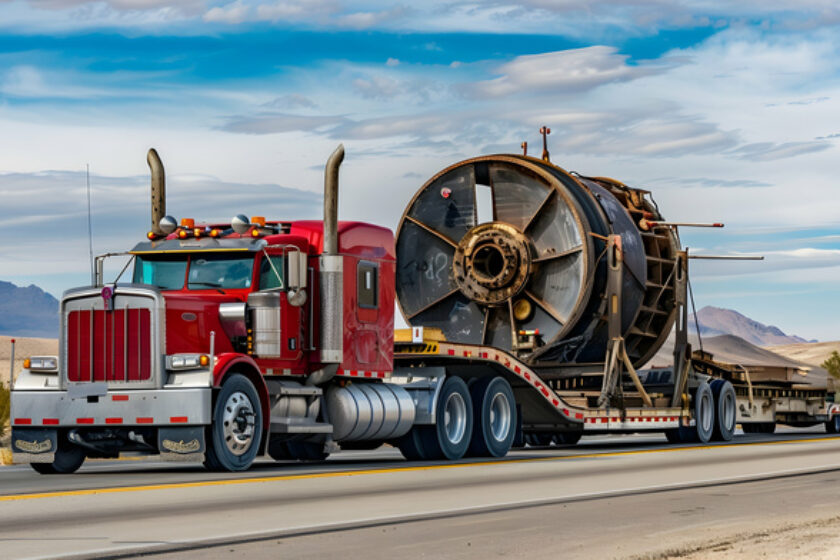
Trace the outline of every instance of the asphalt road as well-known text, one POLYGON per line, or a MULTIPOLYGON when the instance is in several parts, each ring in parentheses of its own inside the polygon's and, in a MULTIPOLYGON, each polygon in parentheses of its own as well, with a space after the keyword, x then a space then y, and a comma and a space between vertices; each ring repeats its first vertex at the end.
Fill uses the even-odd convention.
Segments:
POLYGON ((26 467, 0 467, 0 558, 25 558, 68 556, 103 557, 157 551, 170 558, 395 558, 484 558, 495 555, 572 558, 654 556, 670 549, 710 546, 785 519, 824 519, 840 514, 840 439, 815 431, 794 430, 774 436, 738 436, 733 444, 676 447, 665 444, 662 435, 586 438, 578 446, 518 451, 504 459, 450 463, 407 463, 393 449, 338 454, 322 464, 260 463, 247 473, 217 475, 192 466, 135 460, 89 462, 74 476, 40 476, 26 467))

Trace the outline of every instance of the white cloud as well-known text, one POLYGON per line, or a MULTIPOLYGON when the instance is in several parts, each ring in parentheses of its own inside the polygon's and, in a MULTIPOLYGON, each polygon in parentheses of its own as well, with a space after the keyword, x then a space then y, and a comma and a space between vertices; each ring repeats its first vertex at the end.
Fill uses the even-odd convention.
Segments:
POLYGON ((397 67, 400 63, 399 59, 391 57, 389 57, 386 62, 386 66, 393 67, 397 67))
POLYGON ((222 6, 217 6, 210 9, 203 15, 203 19, 208 22, 217 22, 229 24, 238 24, 247 20, 251 14, 251 7, 247 5, 241 0, 237 0, 229 4, 222 6))
POLYGON ((264 112, 251 116, 244 116, 230 117, 220 129, 229 132, 249 134, 269 134, 300 131, 310 131, 326 127, 333 127, 345 121, 345 117, 335 116, 314 116, 298 115, 268 112, 264 112))
POLYGON ((605 84, 632 80, 656 72, 652 67, 631 66, 626 63, 628 56, 619 54, 615 48, 606 46, 593 46, 584 48, 531 55, 520 56, 498 68, 499 77, 491 80, 478 83, 472 88, 477 95, 487 97, 499 97, 526 92, 541 91, 551 91, 556 94, 577 93, 596 88, 605 84))

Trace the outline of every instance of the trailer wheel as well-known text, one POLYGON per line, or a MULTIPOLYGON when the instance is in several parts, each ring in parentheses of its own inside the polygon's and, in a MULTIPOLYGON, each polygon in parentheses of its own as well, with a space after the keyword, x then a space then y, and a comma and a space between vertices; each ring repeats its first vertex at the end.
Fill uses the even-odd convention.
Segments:
POLYGON ((502 457, 506 455, 511 447, 515 433, 515 401, 513 393, 508 382, 502 377, 487 378, 479 380, 472 384, 470 391, 474 411, 472 436, 468 451, 470 456, 483 456, 502 457))
POLYGON ((709 384, 705 382, 700 384, 692 395, 693 399, 695 427, 681 426, 664 432, 669 443, 689 443, 696 442, 707 443, 712 437, 715 425, 715 415, 714 398, 709 384))
POLYGON ((30 463, 31 467, 37 472, 41 474, 71 474, 77 471, 81 466, 85 460, 86 454, 84 449, 65 440, 67 435, 65 433, 64 437, 59 437, 59 442, 55 454, 53 463, 30 463))
POLYGON ((715 421, 713 435, 713 439, 719 441, 731 441, 734 436, 737 415, 736 410, 736 396, 734 388, 730 382, 722 379, 715 379, 709 384, 714 398, 715 410, 715 421))
POLYGON ((708 383, 704 382, 697 387, 694 397, 695 427, 695 431, 696 439, 702 443, 706 443, 711 440, 715 426, 715 401, 710 387, 708 383))
POLYGON ((834 415, 831 420, 825 423, 826 432, 828 433, 835 434, 840 433, 840 415, 834 415))
POLYGON ((212 422, 208 428, 205 466, 210 470, 243 471, 250 467, 259 451, 262 434, 262 413, 258 394, 252 383, 242 374, 233 374, 225 381, 216 397, 212 422))
POLYGON ((418 432, 422 440, 422 447, 425 458, 431 460, 442 459, 457 460, 464 456, 469 446, 473 428, 473 406, 468 387, 460 377, 448 377, 444 383, 439 394, 436 409, 436 424, 432 426, 423 426, 418 432))

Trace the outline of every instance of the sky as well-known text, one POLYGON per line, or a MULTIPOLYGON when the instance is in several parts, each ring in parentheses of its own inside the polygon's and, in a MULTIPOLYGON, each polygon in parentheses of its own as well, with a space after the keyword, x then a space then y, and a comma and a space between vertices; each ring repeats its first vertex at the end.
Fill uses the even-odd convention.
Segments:
POLYGON ((840 340, 840 235, 836 178, 840 153, 840 4, 832 0, 685 0, 515 0, 402 2, 322 0, 0 0, 0 233, 0 280, 37 285, 55 295, 90 280, 85 166, 90 168, 93 250, 98 253, 128 250, 149 228, 147 149, 155 146, 167 170, 168 214, 224 221, 239 213, 287 219, 319 217, 325 160, 340 141, 348 152, 341 174, 340 216, 395 228, 408 201, 427 178, 457 161, 482 154, 518 153, 521 141, 538 146, 540 125, 549 126, 552 161, 567 170, 610 177, 650 191, 669 221, 725 222, 725 229, 681 229, 681 241, 695 254, 766 256, 764 262, 690 262, 695 304, 730 308, 808 339, 840 340))

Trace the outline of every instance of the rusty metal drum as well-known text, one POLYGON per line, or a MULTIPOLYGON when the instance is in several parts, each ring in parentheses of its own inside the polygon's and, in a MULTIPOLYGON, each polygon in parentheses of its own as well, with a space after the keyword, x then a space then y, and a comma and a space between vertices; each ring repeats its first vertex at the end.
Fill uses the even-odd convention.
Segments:
POLYGON ((650 358, 663 343, 674 323, 673 276, 679 241, 671 228, 644 229, 646 222, 662 219, 647 191, 632 189, 613 179, 578 176, 540 159, 515 155, 493 155, 464 160, 438 173, 422 186, 407 206, 397 230, 397 297, 402 313, 410 325, 441 328, 447 340, 500 347, 532 363, 579 363, 603 361, 607 338, 605 289, 607 280, 606 241, 609 235, 620 235, 624 259, 622 275, 622 329, 630 358, 639 366, 650 358))

